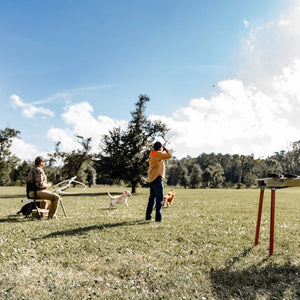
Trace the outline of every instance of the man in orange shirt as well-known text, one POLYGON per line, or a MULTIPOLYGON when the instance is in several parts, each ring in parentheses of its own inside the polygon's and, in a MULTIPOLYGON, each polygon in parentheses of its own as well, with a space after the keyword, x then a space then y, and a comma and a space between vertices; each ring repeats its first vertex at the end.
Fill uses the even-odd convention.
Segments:
POLYGON ((156 210, 155 221, 160 222, 162 221, 162 217, 161 212, 163 201, 163 179, 165 175, 165 159, 171 159, 172 155, 171 151, 166 149, 159 141, 154 144, 154 150, 151 151, 149 157, 148 181, 150 189, 150 194, 147 208, 146 213, 146 220, 152 220, 152 213, 155 202, 156 204, 156 210))

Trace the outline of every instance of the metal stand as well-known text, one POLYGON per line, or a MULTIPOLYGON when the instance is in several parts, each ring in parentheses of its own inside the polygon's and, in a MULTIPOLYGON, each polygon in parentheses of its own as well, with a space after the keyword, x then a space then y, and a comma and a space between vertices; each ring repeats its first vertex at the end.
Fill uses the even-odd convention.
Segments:
POLYGON ((62 197, 60 195, 60 201, 59 201, 61 205, 62 209, 64 213, 64 216, 67 217, 67 215, 62 201, 62 197))
MULTIPOLYGON (((275 213, 275 193, 276 189, 275 188, 271 188, 271 205, 270 224, 270 241, 269 254, 271 255, 273 254, 274 244, 274 233, 275 213)), ((255 245, 258 245, 260 227, 262 210, 264 194, 265 187, 261 186, 260 189, 260 195, 258 212, 257 221, 256 232, 255 241, 255 245)))

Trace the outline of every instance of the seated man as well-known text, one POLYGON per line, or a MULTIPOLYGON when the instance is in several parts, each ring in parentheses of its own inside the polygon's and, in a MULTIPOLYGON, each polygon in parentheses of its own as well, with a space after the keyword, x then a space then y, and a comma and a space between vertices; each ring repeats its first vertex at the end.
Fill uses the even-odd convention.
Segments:
POLYGON ((58 194, 45 190, 50 187, 51 187, 51 183, 47 183, 47 178, 43 170, 43 167, 45 163, 45 159, 41 156, 37 156, 35 160, 35 166, 31 168, 28 174, 27 179, 27 198, 37 198, 51 201, 49 212, 49 219, 56 218, 56 213, 60 197, 58 194))

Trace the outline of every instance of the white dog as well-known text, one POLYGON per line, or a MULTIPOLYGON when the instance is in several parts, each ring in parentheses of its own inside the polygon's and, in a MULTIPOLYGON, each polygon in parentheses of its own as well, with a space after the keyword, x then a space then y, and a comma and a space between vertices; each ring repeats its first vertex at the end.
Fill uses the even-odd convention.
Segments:
POLYGON ((131 198, 131 193, 128 191, 124 191, 121 195, 117 196, 112 196, 108 191, 108 195, 110 198, 110 205, 109 209, 110 208, 116 204, 125 204, 128 208, 127 200, 130 196, 131 198))

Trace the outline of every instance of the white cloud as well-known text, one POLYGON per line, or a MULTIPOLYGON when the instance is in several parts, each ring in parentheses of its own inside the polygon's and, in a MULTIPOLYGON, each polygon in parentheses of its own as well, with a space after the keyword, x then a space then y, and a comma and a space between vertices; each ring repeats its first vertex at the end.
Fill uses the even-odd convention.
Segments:
POLYGON ((108 133, 112 128, 120 126, 124 129, 127 124, 127 121, 122 121, 112 119, 106 116, 98 116, 96 119, 93 115, 94 108, 87 102, 81 102, 67 107, 65 112, 61 116, 65 123, 68 127, 65 129, 53 128, 49 130, 48 134, 48 138, 56 142, 61 140, 61 150, 66 151, 70 151, 75 150, 80 148, 80 145, 78 144, 76 136, 78 135, 87 138, 92 138, 92 151, 99 152, 99 144, 101 139, 103 135, 108 133))
POLYGON ((13 138, 12 140, 12 144, 10 150, 15 155, 23 160, 31 160, 38 155, 39 155, 38 151, 34 145, 26 143, 22 140, 19 138, 13 138))
POLYGON ((247 20, 243 20, 243 21, 245 28, 248 28, 249 26, 249 22, 247 20))
POLYGON ((284 69, 279 77, 274 77, 273 84, 274 89, 272 94, 268 94, 254 86, 246 86, 239 80, 228 80, 219 82, 220 93, 209 99, 201 98, 191 100, 189 106, 178 109, 171 117, 151 116, 151 119, 159 119, 166 123, 171 129, 170 135, 175 134, 176 138, 172 144, 176 156, 180 158, 187 155, 196 156, 204 152, 239 154, 255 154, 256 157, 272 155, 275 151, 286 150, 289 143, 299 140, 300 136, 300 89, 299 85, 300 77, 300 60, 296 60, 290 67, 284 69))
POLYGON ((14 109, 21 108, 22 112, 23 115, 27 118, 32 118, 36 115, 38 114, 43 116, 44 115, 52 117, 54 117, 54 112, 48 109, 42 107, 38 107, 29 103, 26 103, 22 101, 20 97, 16 95, 12 95, 10 98, 11 103, 14 109))
POLYGON ((282 69, 288 66, 293 62, 295 58, 300 57, 300 37, 298 28, 300 27, 300 1, 298 0, 292 8, 284 12, 275 19, 262 24, 257 24, 254 19, 248 22, 249 26, 248 27, 249 33, 247 38, 245 38, 243 46, 243 51, 241 52, 240 61, 239 79, 245 82, 250 82, 264 91, 270 91, 272 88, 273 77, 280 73, 282 69))
POLYGON ((42 99, 33 103, 34 105, 38 104, 47 103, 51 102, 64 100, 66 102, 75 97, 80 97, 84 96, 85 97, 89 97, 94 93, 100 90, 114 87, 114 85, 97 85, 95 86, 88 86, 60 91, 44 99, 42 99))
POLYGON ((67 129, 64 130, 59 128, 53 128, 48 131, 47 137, 51 140, 56 142, 60 141, 61 143, 61 150, 66 152, 70 152, 72 151, 80 148, 80 146, 76 140, 71 130, 67 129))
POLYGON ((285 19, 283 15, 280 15, 280 19, 278 23, 278 25, 285 26, 290 24, 292 22, 290 20, 286 19, 285 19))

